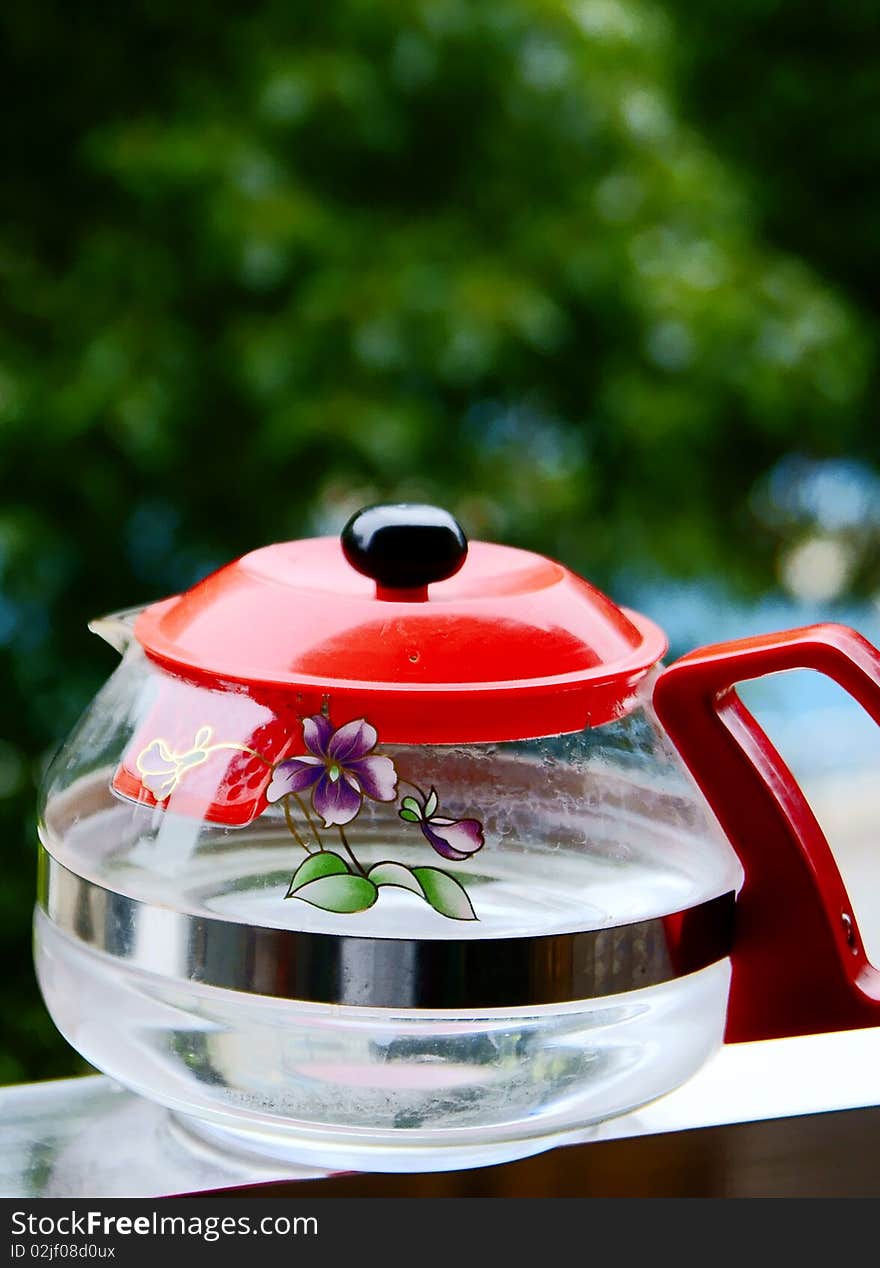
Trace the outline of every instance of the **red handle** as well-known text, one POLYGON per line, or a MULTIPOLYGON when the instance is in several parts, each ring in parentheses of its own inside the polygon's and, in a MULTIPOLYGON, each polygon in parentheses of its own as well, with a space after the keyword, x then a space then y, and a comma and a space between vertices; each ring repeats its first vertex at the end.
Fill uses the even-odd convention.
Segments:
POLYGON ((690 653, 659 675, 653 699, 659 717, 702 790, 742 861, 746 877, 737 905, 732 981, 726 1039, 733 1042, 880 1025, 880 974, 867 960, 847 893, 822 830, 787 766, 734 691, 735 683, 784 670, 809 668, 829 676, 851 694, 880 726, 880 652, 854 631, 843 626, 827 624, 712 646, 690 653))

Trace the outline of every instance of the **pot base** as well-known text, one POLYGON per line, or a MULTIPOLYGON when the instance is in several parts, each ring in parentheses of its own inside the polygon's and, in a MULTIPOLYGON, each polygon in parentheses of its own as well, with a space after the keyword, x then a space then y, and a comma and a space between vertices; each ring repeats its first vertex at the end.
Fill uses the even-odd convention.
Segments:
POLYGON ((595 1124, 649 1102, 685 1081, 721 1043, 730 964, 723 961, 684 978, 609 998, 566 1005, 459 1013, 356 1008, 298 1003, 175 980, 129 967, 59 930, 43 912, 36 913, 35 963, 44 998, 59 1031, 94 1065, 125 1086, 173 1111, 190 1134, 223 1149, 326 1168, 384 1171, 450 1170, 505 1162, 579 1139, 595 1124))
POLYGON ((223 1154, 264 1161, 271 1159, 297 1167, 308 1166, 331 1173, 364 1172, 401 1174, 455 1171, 503 1164, 532 1156, 560 1146, 583 1142, 595 1135, 598 1126, 593 1125, 548 1136, 490 1141, 484 1132, 471 1143, 409 1145, 362 1139, 332 1141, 322 1136, 262 1127, 233 1128, 180 1113, 172 1113, 173 1128, 188 1140, 207 1145, 223 1154))

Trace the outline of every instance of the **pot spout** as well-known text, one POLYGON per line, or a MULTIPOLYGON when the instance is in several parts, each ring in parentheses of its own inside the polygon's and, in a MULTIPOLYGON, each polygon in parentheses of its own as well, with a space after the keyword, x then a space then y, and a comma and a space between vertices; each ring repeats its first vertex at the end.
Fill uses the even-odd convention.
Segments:
POLYGON ((140 608, 131 608, 92 619, 88 625, 89 630, 99 636, 121 655, 125 655, 134 635, 134 623, 141 610, 140 608))

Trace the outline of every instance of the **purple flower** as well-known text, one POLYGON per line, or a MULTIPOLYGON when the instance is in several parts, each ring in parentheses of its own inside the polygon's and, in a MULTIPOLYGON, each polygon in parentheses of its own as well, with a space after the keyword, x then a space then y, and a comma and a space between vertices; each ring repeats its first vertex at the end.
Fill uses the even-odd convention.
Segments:
POLYGON ((396 800, 397 775, 391 758, 371 754, 378 741, 376 729, 364 719, 352 721, 335 730, 327 717, 319 714, 303 719, 303 739, 310 754, 282 761, 276 767, 266 795, 269 802, 277 801, 286 795, 311 790, 312 806, 327 827, 348 824, 360 811, 364 797, 383 802, 396 800))
POLYGON ((408 822, 418 823, 424 836, 435 851, 443 857, 452 860, 462 860, 474 854, 484 846, 484 839, 481 821, 474 819, 464 819, 458 820, 437 816, 438 798, 435 788, 431 788, 428 798, 421 794, 421 800, 408 796, 402 799, 399 817, 408 822))

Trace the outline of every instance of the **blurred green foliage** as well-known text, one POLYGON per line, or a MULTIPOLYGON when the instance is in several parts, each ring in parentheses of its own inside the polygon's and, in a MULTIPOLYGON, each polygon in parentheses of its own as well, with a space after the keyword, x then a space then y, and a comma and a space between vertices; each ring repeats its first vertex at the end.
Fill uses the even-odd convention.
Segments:
POLYGON ((790 0, 750 0, 727 7, 631 0, 329 0, 323 4, 137 1, 121 6, 9 5, 3 14, 4 190, 0 253, 0 665, 0 810, 7 852, 2 899, 5 979, 0 1082, 65 1072, 74 1067, 36 1000, 26 938, 33 887, 33 778, 43 751, 63 734, 110 667, 109 653, 83 632, 88 616, 182 588, 227 558, 268 540, 336 529, 359 502, 417 496, 452 506, 470 531, 552 552, 610 587, 625 563, 652 574, 719 574, 744 587, 772 584, 776 541, 750 510, 756 484, 786 452, 879 458, 871 389, 876 369, 877 179, 877 9, 861 0, 805 7, 790 0))

